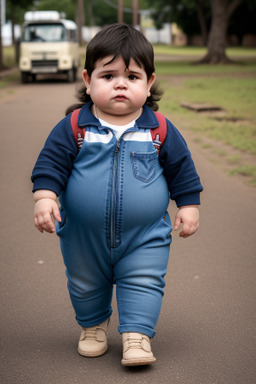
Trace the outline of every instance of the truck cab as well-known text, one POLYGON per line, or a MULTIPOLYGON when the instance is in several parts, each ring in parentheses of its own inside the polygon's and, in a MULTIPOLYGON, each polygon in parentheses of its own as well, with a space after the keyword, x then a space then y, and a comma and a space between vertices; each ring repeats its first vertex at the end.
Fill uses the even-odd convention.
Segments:
POLYGON ((20 49, 19 67, 21 74, 21 79, 22 83, 27 83, 31 80, 35 81, 38 74, 66 74, 68 83, 76 80, 76 75, 79 64, 78 39, 77 34, 77 26, 73 21, 62 18, 58 11, 36 11, 34 12, 26 12, 24 17, 25 21, 23 27, 20 49))

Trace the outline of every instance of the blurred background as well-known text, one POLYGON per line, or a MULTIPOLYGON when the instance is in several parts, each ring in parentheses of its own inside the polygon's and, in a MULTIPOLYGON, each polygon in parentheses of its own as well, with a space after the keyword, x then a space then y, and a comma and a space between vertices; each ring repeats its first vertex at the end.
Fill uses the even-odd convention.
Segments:
MULTIPOLYGON (((29 11, 44 11, 53 10, 58 11, 67 19, 75 21, 78 26, 78 37, 80 45, 88 42, 99 29, 104 25, 116 22, 123 22, 131 24, 142 31, 153 44, 160 43, 177 46, 212 46, 217 39, 219 46, 233 46, 256 47, 256 0, 227 0, 223 1, 213 0, 103 0, 1 0, 1 16, 0 63, 0 68, 4 66, 3 59, 2 46, 16 46, 21 36, 21 28, 24 21, 24 12, 29 11)), ((222 56, 213 59, 213 54, 207 61, 224 61, 224 55, 222 51, 222 56)), ((18 52, 16 52, 16 61, 18 61, 18 52)))

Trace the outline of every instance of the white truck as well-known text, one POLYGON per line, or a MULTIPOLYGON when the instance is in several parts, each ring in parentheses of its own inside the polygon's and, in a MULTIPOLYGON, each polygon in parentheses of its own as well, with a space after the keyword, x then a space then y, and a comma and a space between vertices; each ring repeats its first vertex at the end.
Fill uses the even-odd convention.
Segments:
POLYGON ((76 75, 79 64, 79 54, 78 47, 77 26, 73 21, 62 19, 60 13, 56 11, 36 11, 34 12, 26 12, 24 16, 24 22, 20 48, 19 68, 21 73, 21 79, 22 83, 28 83, 30 80, 35 81, 38 74, 66 74, 68 83, 76 81, 76 75))

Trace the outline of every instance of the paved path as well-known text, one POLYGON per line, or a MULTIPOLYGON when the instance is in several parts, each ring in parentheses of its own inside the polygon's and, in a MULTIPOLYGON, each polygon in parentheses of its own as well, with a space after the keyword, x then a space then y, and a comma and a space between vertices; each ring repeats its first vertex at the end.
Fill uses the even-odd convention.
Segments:
POLYGON ((157 362, 151 367, 126 369, 121 366, 121 338, 117 331, 118 320, 115 302, 109 339, 109 352, 99 359, 84 359, 75 352, 80 331, 76 324, 66 288, 66 280, 57 238, 53 235, 41 234, 33 228, 33 205, 29 178, 33 165, 51 127, 63 116, 65 107, 71 103, 74 93, 74 86, 63 82, 44 82, 26 86, 16 85, 13 94, 0 99, 1 128, 0 133, 0 205, 1 219, 0 223, 1 261, 0 275, 1 289, 1 352, 0 383, 5 384, 81 384, 127 383, 132 382, 158 384, 164 383, 179 384, 254 384, 256 380, 256 311, 255 307, 256 291, 255 277, 256 257, 256 238, 255 233, 256 203, 255 190, 247 188, 238 180, 229 178, 201 155, 197 147, 190 146, 205 189, 202 198, 200 231, 190 239, 179 239, 175 233, 171 254, 163 307, 157 327, 157 334, 152 343, 157 362))

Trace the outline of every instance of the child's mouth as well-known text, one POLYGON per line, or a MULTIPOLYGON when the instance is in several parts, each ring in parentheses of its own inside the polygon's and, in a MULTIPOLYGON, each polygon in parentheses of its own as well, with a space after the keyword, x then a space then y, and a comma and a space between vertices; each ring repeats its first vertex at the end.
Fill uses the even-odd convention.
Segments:
POLYGON ((115 100, 119 101, 123 101, 127 99, 124 95, 117 95, 115 98, 115 100))

